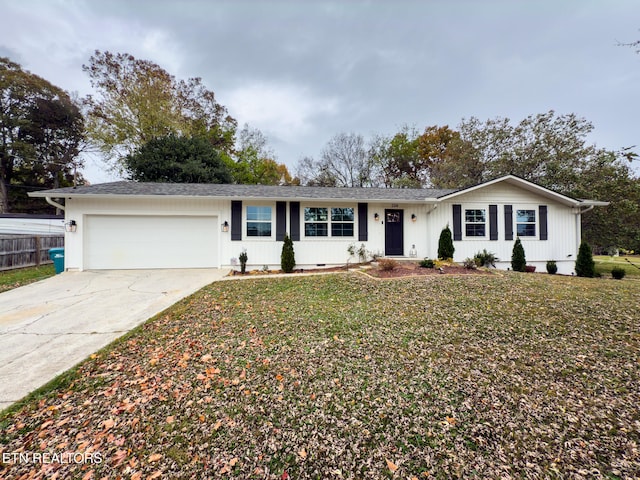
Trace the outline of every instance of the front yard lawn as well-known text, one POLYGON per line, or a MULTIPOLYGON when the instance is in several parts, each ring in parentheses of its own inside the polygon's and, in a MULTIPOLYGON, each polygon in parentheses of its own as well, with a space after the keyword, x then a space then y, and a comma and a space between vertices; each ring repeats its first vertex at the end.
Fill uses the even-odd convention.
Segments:
POLYGON ((489 276, 438 276, 380 281, 356 273, 218 282, 183 301, 87 361, 20 406, 0 416, 0 449, 3 455, 0 477, 57 475, 61 478, 236 478, 308 479, 543 478, 636 478, 640 473, 640 284, 635 281, 614 281, 507 272, 489 276), (41 463, 13 461, 15 452, 78 452, 95 462, 41 463))
POLYGON ((15 288, 37 281, 47 278, 55 274, 55 268, 53 264, 48 264, 35 267, 29 267, 4 271, 0 271, 0 293, 15 288))

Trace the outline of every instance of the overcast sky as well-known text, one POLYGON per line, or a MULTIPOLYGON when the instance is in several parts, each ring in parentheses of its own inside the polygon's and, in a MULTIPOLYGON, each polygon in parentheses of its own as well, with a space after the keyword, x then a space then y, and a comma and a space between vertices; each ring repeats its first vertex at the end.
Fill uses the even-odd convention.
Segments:
MULTIPOLYGON (((640 144, 639 119, 640 55, 616 43, 640 40, 640 0, 374 0, 366 1, 118 0, 0 0, 0 53, 69 92, 91 93, 88 77, 81 70, 95 49, 127 54, 154 61, 178 78, 199 77, 238 122, 258 128, 266 135, 279 160, 292 168, 302 156, 318 156, 324 144, 338 132, 355 132, 366 136, 395 133, 404 123, 421 129, 430 125, 457 126, 462 118, 508 117, 515 123, 528 115, 554 110, 559 114, 574 113, 592 122, 596 128, 590 142, 609 150, 640 144)), ((88 162, 86 176, 93 183, 114 179, 95 159, 88 162)))

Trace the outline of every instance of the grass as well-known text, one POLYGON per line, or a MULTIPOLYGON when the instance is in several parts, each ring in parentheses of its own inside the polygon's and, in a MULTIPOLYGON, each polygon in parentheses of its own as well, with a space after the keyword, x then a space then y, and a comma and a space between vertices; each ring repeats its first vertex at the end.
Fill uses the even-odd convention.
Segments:
POLYGON ((30 267, 4 271, 0 271, 0 293, 9 290, 34 282, 47 278, 51 276, 55 275, 55 268, 53 264, 48 264, 35 267, 30 267))
POLYGON ((611 270, 615 267, 623 268, 626 272, 626 278, 640 278, 640 257, 636 256, 622 256, 618 257, 606 256, 594 256, 594 260, 596 268, 596 273, 600 274, 604 277, 611 277, 611 270))
POLYGON ((506 273, 492 276, 443 276, 381 281, 354 274, 256 279, 215 283, 183 301, 95 355, 50 388, 0 416, 0 451, 99 453, 102 463, 70 464, 5 463, 0 468, 0 477, 58 474, 60 478, 310 478, 634 478, 640 471, 640 345, 639 282, 506 273))

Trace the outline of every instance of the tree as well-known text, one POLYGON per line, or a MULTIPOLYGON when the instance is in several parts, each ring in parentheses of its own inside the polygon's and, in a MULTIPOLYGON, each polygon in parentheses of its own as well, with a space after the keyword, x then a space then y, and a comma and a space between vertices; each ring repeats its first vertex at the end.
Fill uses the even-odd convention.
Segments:
POLYGON ((227 165, 218 153, 207 140, 201 137, 180 137, 173 134, 162 138, 153 139, 125 158, 124 165, 129 174, 130 179, 137 181, 150 182, 196 183, 231 183, 232 178, 227 165))
POLYGON ((297 174, 303 184, 319 186, 348 187, 362 187, 371 186, 371 164, 365 143, 362 135, 351 133, 340 133, 333 136, 323 148, 320 159, 316 161, 309 157, 304 158, 298 165, 297 174))
POLYGON ((200 136, 206 138, 214 148, 224 154, 229 154, 233 150, 236 122, 216 100, 214 93, 205 87, 199 77, 186 80, 178 80, 155 63, 145 60, 138 60, 131 55, 96 51, 87 65, 83 65, 83 70, 89 75, 91 84, 98 92, 97 96, 88 96, 85 101, 88 111, 88 133, 92 141, 105 156, 119 166, 122 159, 149 141, 172 134, 180 136, 200 136))
POLYGON ((281 267, 284 273, 291 273, 295 266, 295 257, 293 243, 288 234, 285 234, 284 242, 281 254, 281 267))
POLYGON ((295 183, 285 165, 276 163, 275 154, 267 145, 268 140, 260 130, 251 128, 246 123, 238 135, 238 144, 235 155, 236 161, 229 163, 234 182, 241 184, 253 184, 274 185, 295 183))
POLYGON ((15 204, 22 202, 21 208, 28 209, 24 187, 21 192, 10 196, 8 190, 11 186, 49 188, 73 185, 75 169, 81 165, 78 156, 83 140, 83 118, 79 109, 66 92, 38 76, 23 70, 20 65, 5 58, 0 58, 0 214, 9 211, 10 200, 15 204))
POLYGON ((471 186, 479 183, 478 179, 482 176, 481 165, 473 154, 473 146, 467 141, 463 140, 459 132, 453 130, 448 127, 429 126, 424 131, 417 139, 417 151, 422 161, 423 166, 426 170, 426 175, 429 185, 436 188, 461 188, 471 186))
POLYGON ((526 261, 525 252, 522 244, 520 239, 516 238, 512 252, 511 263, 511 267, 513 271, 524 272, 526 271, 526 261))
POLYGON ((588 277, 590 278, 595 276, 595 264, 593 260, 591 247, 587 243, 583 241, 580 245, 576 261, 575 266, 576 275, 580 277, 588 277))
POLYGON ((371 149, 371 156, 381 183, 386 187, 403 188, 419 188, 428 182, 428 173, 424 160, 420 155, 418 149, 419 132, 415 129, 405 125, 399 132, 392 136, 379 136, 374 139, 371 149))
POLYGON ((448 259, 452 259, 455 251, 455 248, 453 244, 452 235, 451 231, 448 225, 441 231, 439 239, 438 250, 438 258, 444 260, 448 259))

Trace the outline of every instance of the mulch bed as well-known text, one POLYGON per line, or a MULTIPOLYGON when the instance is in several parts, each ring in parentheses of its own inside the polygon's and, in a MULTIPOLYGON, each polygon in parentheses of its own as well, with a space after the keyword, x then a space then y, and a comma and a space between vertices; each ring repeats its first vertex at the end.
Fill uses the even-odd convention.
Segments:
POLYGON ((491 275, 492 272, 482 269, 468 269, 461 266, 443 266, 441 270, 438 268, 425 268, 421 267, 416 263, 403 263, 391 270, 381 270, 378 266, 366 271, 367 274, 377 278, 398 278, 412 276, 423 276, 449 274, 482 275, 491 275))
MULTIPOLYGON (((436 268, 421 268, 417 262, 401 262, 398 266, 391 270, 383 270, 378 266, 375 265, 362 271, 366 274, 376 278, 396 278, 416 276, 423 276, 447 274, 482 275, 491 275, 493 272, 483 269, 468 269, 457 265, 443 266, 442 269, 436 268)), ((357 265, 351 265, 349 266, 323 267, 308 269, 295 269, 291 274, 302 273, 319 273, 344 272, 360 267, 357 265)), ((238 271, 231 271, 230 276, 258 276, 272 274, 282 274, 282 270, 252 270, 247 272, 243 275, 238 271)))

